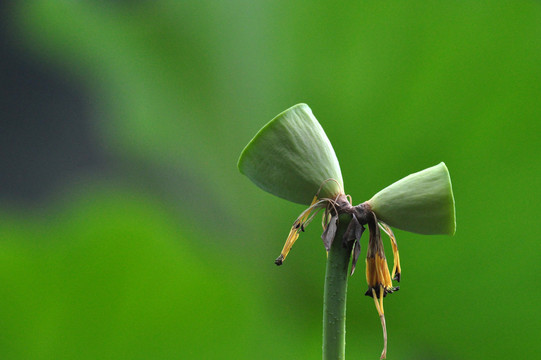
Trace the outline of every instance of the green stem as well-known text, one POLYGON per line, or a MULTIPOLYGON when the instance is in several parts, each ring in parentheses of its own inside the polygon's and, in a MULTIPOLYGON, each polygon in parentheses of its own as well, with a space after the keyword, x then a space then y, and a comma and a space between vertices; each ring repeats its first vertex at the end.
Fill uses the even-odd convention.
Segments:
POLYGON ((342 244, 342 237, 351 219, 351 215, 341 215, 337 231, 328 255, 326 269, 324 293, 323 326, 323 360, 332 360, 345 359, 345 337, 346 315, 346 303, 348 272, 349 263, 352 247, 351 241, 346 248, 342 244))

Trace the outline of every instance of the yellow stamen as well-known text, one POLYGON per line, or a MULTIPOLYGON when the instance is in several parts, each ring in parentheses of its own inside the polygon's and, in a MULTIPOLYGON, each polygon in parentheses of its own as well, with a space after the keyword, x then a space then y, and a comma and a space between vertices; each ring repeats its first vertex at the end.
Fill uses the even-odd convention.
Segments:
POLYGON ((384 294, 385 289, 384 289, 383 285, 380 285, 380 296, 379 300, 381 312, 381 314, 384 314, 383 300, 384 294))
POLYGON ((384 347, 381 354, 380 359, 386 359, 387 345, 387 338, 386 323, 384 315, 381 315, 380 318, 382 326, 383 335, 384 343, 384 347))
POLYGON ((377 276, 377 282, 372 286, 377 286, 378 284, 382 286, 386 289, 392 288, 392 282, 389 271, 385 256, 381 257, 380 254, 376 254, 375 257, 377 276))
MULTIPOLYGON (((390 228, 385 223, 379 223, 373 212, 374 221, 368 223, 370 231, 370 237, 367 258, 366 257, 367 271, 366 276, 370 291, 380 318, 383 333, 384 345, 380 359, 386 359, 387 343, 387 335, 385 318, 384 313, 383 299, 386 294, 392 292, 397 289, 392 287, 392 281, 384 251, 379 229, 383 229, 390 237, 393 248, 394 261, 393 276, 400 273, 400 267, 396 240, 390 228), (379 292, 379 294, 376 293, 376 288, 379 292)), ((369 291, 366 295, 370 295, 369 291)))
POLYGON ((396 238, 394 234, 388 225, 380 221, 379 225, 384 232, 390 237, 391 244, 393 249, 393 267, 392 274, 391 278, 394 279, 400 280, 400 276, 401 272, 399 252, 398 250, 396 238), (395 277, 398 273, 398 277, 396 279, 395 277))
POLYGON ((316 209, 312 206, 318 202, 317 196, 315 196, 309 208, 302 213, 301 215, 294 223, 287 238, 280 255, 276 261, 275 260, 276 264, 280 265, 287 256, 293 245, 298 238, 300 231, 304 231, 304 226, 310 215, 316 209))
POLYGON ((299 233, 297 229, 291 229, 287 239, 281 252, 280 257, 282 261, 285 259, 293 245, 298 238, 299 237, 299 233))
POLYGON ((380 303, 382 307, 383 291, 383 290, 384 289, 380 288, 380 301, 378 302, 377 296, 375 291, 373 287, 372 290, 372 295, 377 311, 378 311, 382 327, 384 343, 384 347, 381 354, 380 359, 385 359, 386 357, 387 345, 387 338, 386 323, 384 314, 383 309, 380 305, 380 303))
POLYGON ((375 305, 378 312, 381 317, 383 314, 380 307, 377 295, 373 287, 372 289, 371 289, 375 305))
POLYGON ((373 288, 376 286, 377 282, 377 273, 375 263, 375 259, 373 258, 366 258, 366 279, 369 286, 369 287, 373 288))

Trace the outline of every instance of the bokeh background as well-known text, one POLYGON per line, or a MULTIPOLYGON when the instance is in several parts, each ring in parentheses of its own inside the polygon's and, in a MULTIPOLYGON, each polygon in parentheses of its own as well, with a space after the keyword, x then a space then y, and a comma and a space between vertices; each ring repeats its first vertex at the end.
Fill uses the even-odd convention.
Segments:
MULTIPOLYGON (((540 332, 539 240, 541 80, 541 2, 532 0, 489 1, 34 1, 2 2, 0 25, 1 116, 0 121, 0 359, 316 359, 321 357, 321 320, 325 254, 317 225, 312 225, 296 244, 283 267, 273 265, 293 221, 303 208, 264 193, 236 171, 237 156, 258 129, 275 115, 297 102, 307 102, 325 129, 340 160, 347 191, 357 204, 405 175, 445 161, 451 172, 457 206, 457 232, 454 237, 417 235, 396 230, 403 268, 402 289, 385 300, 389 342, 388 359, 533 359, 541 354, 540 332)), ((347 353, 350 359, 378 359, 382 346, 380 323, 371 299, 363 296, 366 286, 363 266, 350 280, 348 296, 347 353)))

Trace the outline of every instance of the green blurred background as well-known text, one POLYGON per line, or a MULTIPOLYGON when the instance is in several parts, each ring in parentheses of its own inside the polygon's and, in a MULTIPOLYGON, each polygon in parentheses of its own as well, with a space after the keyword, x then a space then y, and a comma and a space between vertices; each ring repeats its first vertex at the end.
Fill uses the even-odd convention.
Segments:
MULTIPOLYGON (((299 101, 308 103, 326 131, 340 160, 347 192, 357 204, 402 176, 445 161, 451 173, 457 206, 457 232, 454 237, 417 235, 396 230, 403 268, 401 290, 385 299, 390 359, 531 359, 541 354, 539 265, 540 244, 535 225, 539 220, 541 85, 541 2, 532 0, 494 1, 35 1, 3 2, 1 19, 0 220, 0 359, 320 359, 322 300, 325 255, 318 226, 311 226, 299 240, 282 268, 273 265, 293 221, 303 208, 266 194, 237 172, 236 162, 241 150, 262 125, 278 113, 299 101)), ((363 296, 366 288, 363 265, 350 280, 348 298, 347 353, 350 359, 378 359, 382 346, 380 323, 371 298, 363 296)))

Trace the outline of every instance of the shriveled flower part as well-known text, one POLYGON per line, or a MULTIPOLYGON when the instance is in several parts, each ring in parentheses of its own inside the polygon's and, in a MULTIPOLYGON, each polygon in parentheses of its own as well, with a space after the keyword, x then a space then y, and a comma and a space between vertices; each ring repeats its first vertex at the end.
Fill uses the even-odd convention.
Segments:
POLYGON ((386 295, 397 291, 400 287, 393 287, 392 280, 401 281, 401 270, 398 249, 396 239, 388 225, 378 220, 376 215, 366 203, 355 206, 351 206, 351 199, 345 194, 341 194, 333 199, 327 198, 321 199, 316 195, 309 207, 300 214, 293 224, 285 244, 280 255, 274 262, 278 265, 282 265, 292 246, 299 236, 318 213, 323 210, 322 221, 323 232, 321 237, 325 248, 328 253, 332 245, 337 231, 340 215, 345 214, 350 215, 349 224, 341 240, 344 248, 353 248, 353 255, 350 274, 353 275, 361 250, 360 239, 365 229, 363 225, 368 224, 370 234, 366 262, 366 277, 368 285, 368 289, 365 295, 373 297, 381 321, 384 340, 384 347, 382 352, 381 359, 386 358, 387 344, 387 334, 383 303, 383 299, 386 295), (392 273, 389 272, 383 244, 381 238, 380 227, 390 238, 394 256, 392 273))
POLYGON ((338 201, 343 201, 342 197, 345 196, 340 193, 333 198, 320 198, 320 192, 328 182, 335 182, 336 180, 332 179, 328 179, 321 184, 320 189, 313 198, 312 202, 309 207, 300 214, 294 222, 279 257, 275 261, 275 265, 281 265, 287 256, 293 245, 298 238, 301 232, 304 232, 306 228, 317 214, 324 209, 324 213, 322 219, 322 226, 324 230, 322 237, 327 250, 328 252, 337 229, 338 213, 337 209, 338 201), (331 213, 335 215, 330 216, 331 213))
POLYGON ((383 299, 386 295, 399 290, 399 287, 393 287, 392 280, 400 281, 401 275, 399 256, 396 240, 391 230, 386 224, 379 222, 374 212, 370 212, 369 224, 370 236, 366 261, 366 276, 368 285, 368 289, 365 295, 373 297, 375 305, 379 315, 382 327, 384 343, 384 347, 380 358, 385 360, 387 349, 387 338, 386 323, 384 314, 383 299), (394 263, 392 276, 389 271, 381 238, 380 227, 389 235, 393 249, 394 263))
POLYGON ((410 175, 396 182, 377 193, 369 200, 353 207, 350 195, 345 195, 342 177, 338 161, 329 140, 307 105, 298 104, 280 114, 263 127, 242 152, 238 164, 239 170, 264 190, 288 200, 309 206, 294 221, 280 255, 274 262, 278 265, 282 265, 293 245, 315 216, 322 212, 322 238, 325 249, 328 253, 338 233, 339 221, 349 221, 341 239, 342 245, 352 254, 350 276, 354 274, 361 249, 360 240, 367 224, 370 233, 366 259, 366 279, 369 287, 365 294, 373 298, 382 325, 384 344, 381 359, 386 358, 387 346, 387 334, 383 303, 383 297, 400 289, 392 285, 394 281, 401 282, 400 258, 396 238, 390 226, 421 234, 455 234, 455 206, 450 177, 444 162, 437 165, 410 175), (389 236, 393 252, 393 269, 389 271, 380 229, 389 236))

